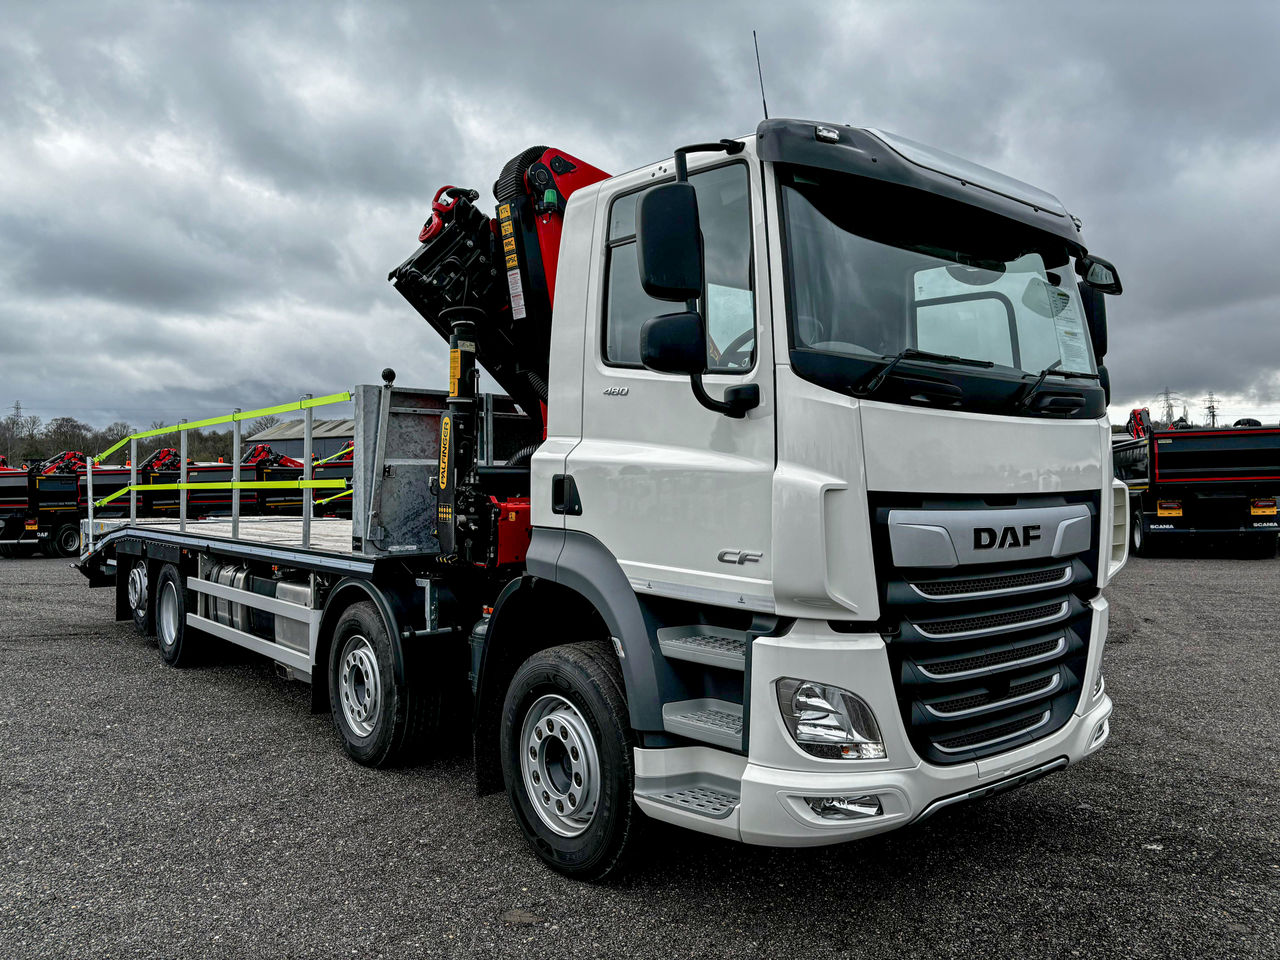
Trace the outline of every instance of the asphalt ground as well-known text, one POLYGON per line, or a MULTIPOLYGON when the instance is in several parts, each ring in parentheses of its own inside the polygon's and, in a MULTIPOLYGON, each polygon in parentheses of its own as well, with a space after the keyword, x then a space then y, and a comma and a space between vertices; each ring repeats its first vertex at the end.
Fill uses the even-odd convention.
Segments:
POLYGON ((129 623, 113 623, 111 591, 93 590, 64 561, 0 559, 0 957, 111 957, 728 956, 1151 957, 1280 956, 1280 823, 1276 724, 1280 690, 1280 562, 1202 557, 1132 561, 1109 592, 1113 608, 1105 677, 1116 704, 1110 744, 1079 766, 988 801, 956 807, 916 827, 850 845, 812 850, 755 849, 655 825, 640 863, 622 880, 592 887, 553 875, 528 851, 501 794, 477 798, 464 751, 444 744, 446 759, 422 768, 372 772, 344 759, 327 715, 312 715, 305 686, 278 678, 270 664, 223 644, 196 670, 171 670, 129 623))

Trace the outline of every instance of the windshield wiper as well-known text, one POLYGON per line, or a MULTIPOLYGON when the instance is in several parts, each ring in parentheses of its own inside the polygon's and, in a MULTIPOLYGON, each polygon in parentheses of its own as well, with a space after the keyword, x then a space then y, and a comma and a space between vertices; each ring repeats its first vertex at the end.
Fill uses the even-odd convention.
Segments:
POLYGON ((1060 358, 1041 371, 1034 382, 1015 403, 1017 409, 1029 409, 1045 379, 1051 374, 1065 378, 1091 379, 1098 380, 1099 374, 1059 369, 1062 362, 1060 358))
POLYGON ((912 348, 906 348, 889 360, 883 368, 862 387, 854 390, 855 395, 865 398, 872 396, 886 381, 900 362, 904 360, 921 360, 938 363, 973 366, 983 368, 990 368, 995 365, 992 361, 978 360, 956 356, 933 353, 912 348))

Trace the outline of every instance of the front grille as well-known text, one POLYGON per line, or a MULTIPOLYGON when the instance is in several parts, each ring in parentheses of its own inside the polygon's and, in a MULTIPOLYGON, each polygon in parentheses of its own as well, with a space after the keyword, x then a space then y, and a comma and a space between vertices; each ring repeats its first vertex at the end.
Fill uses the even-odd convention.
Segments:
POLYGON ((1003 630, 1015 629, 1023 625, 1048 621, 1065 615, 1068 607, 1064 600, 1026 608, 952 619, 919 621, 915 625, 921 634, 931 637, 944 637, 975 634, 1003 630))
POLYGON ((1058 566, 1046 569, 1019 573, 983 577, 921 581, 915 581, 910 584, 915 591, 928 598, 937 598, 1018 592, 1040 586, 1061 586, 1070 580, 1071 566, 1058 566))
POLYGON ((1050 717, 1050 711, 1045 711, 996 726, 974 731, 957 736, 935 741, 936 745, 944 751, 957 752, 985 744, 991 744, 1010 739, 1021 733, 1027 732, 1036 727, 1047 723, 1050 717))
POLYGON ((1022 665, 1032 663, 1059 652, 1065 647, 1065 636, 1053 639, 1041 640, 1009 646, 976 655, 946 660, 918 661, 917 665, 922 673, 932 678, 987 671, 994 668, 1010 664, 1022 665))
POLYGON ((920 497, 872 494, 873 541, 880 578, 882 627, 894 675, 899 707, 912 746, 925 762, 938 765, 963 763, 1006 752, 1053 733, 1069 721, 1081 694, 1081 678, 1085 675, 1097 568, 1099 493, 1077 495, 950 499, 933 503, 920 497), (929 523, 921 514, 936 508, 954 521, 957 511, 1007 508, 1013 511, 1065 505, 1082 503, 1088 507, 1090 528, 1089 547, 1076 554, 1008 562, 965 563, 946 569, 895 567, 889 533, 889 513, 894 510, 910 510, 921 527, 929 523))
POLYGON ((952 699, 930 702, 927 707, 935 716, 967 713, 989 706, 1022 699, 1037 693, 1048 693, 1057 686, 1059 678, 1056 673, 1046 677, 1040 677, 1010 685, 1007 691, 1003 693, 989 690, 952 699))

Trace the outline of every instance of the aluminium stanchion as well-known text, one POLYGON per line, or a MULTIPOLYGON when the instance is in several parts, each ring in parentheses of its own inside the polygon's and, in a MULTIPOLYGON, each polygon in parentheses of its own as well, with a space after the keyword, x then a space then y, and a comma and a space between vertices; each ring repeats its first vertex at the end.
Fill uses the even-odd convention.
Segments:
MULTIPOLYGON (((235 485, 241 481, 240 466, 242 451, 241 419, 233 419, 232 490, 231 521, 231 535, 233 539, 238 538, 239 525, 241 506, 241 491, 235 485)), ((236 407, 233 413, 237 415, 241 413, 241 408, 236 407)))
MULTIPOLYGON (((304 439, 302 479, 307 482, 311 481, 313 472, 312 462, 313 444, 313 407, 304 406, 304 439)), ((302 497, 302 548, 309 549, 312 513, 312 489, 304 486, 301 491, 302 497)), ((303 394, 301 399, 304 403, 312 398, 312 394, 303 394)))
MULTIPOLYGON (((187 518, 187 491, 185 487, 188 478, 187 473, 187 432, 180 429, 180 474, 179 501, 180 532, 185 533, 187 518)), ((188 422, 186 417, 179 421, 180 425, 188 422)))
POLYGON ((130 524, 136 524, 137 518, 137 485, 138 481, 137 438, 130 438, 130 524))

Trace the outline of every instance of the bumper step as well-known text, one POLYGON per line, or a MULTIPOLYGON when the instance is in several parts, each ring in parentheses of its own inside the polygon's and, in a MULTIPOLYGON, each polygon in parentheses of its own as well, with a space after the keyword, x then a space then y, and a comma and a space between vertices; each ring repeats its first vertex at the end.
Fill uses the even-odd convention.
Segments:
POLYGON ((743 726, 742 706, 731 702, 707 698, 663 704, 663 724, 666 731, 673 734, 736 750, 741 750, 743 726))
POLYGON ((661 651, 667 658, 680 660, 742 672, 745 670, 745 658, 747 638, 745 633, 721 628, 701 626, 662 628, 657 632, 661 651))
POLYGON ((740 796, 724 787, 701 783, 690 783, 682 785, 643 791, 637 791, 637 795, 651 801, 711 819, 724 819, 730 816, 740 803, 740 796))

